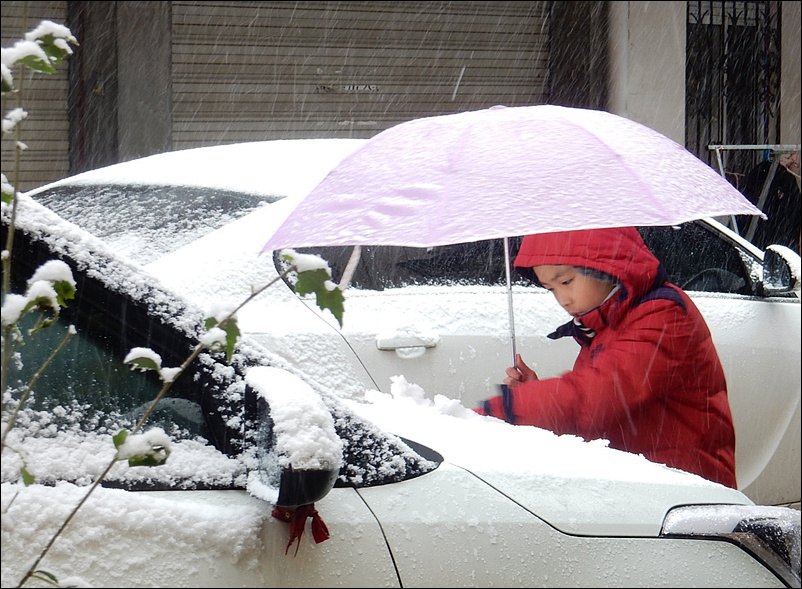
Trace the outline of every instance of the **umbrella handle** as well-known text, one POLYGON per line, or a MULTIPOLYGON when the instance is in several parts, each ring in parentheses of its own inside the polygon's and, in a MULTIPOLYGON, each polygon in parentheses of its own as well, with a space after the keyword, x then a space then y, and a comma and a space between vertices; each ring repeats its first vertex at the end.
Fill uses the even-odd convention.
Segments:
POLYGON ((507 287, 508 301, 509 327, 512 355, 512 366, 516 365, 517 358, 515 332, 513 305, 511 278, 510 247, 508 237, 504 237, 505 266, 507 287))

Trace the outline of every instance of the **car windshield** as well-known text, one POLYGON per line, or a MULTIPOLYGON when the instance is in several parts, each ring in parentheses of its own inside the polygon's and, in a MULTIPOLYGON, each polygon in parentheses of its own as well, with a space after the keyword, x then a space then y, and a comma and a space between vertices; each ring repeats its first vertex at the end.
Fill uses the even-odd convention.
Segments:
POLYGON ((67 184, 56 186, 36 193, 34 198, 64 218, 77 223, 94 235, 103 239, 118 252, 145 264, 179 248, 252 211, 261 205, 279 200, 281 196, 271 197, 217 189, 179 186, 67 184))

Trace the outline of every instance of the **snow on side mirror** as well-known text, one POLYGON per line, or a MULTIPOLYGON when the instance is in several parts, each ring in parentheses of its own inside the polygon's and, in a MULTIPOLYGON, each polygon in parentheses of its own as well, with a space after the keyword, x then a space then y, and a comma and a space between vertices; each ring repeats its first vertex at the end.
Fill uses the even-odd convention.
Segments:
POLYGON ((250 493, 277 506, 290 508, 315 502, 325 497, 334 485, 342 464, 342 442, 335 430, 333 416, 318 394, 299 377, 279 368, 264 366, 249 369, 245 382, 257 392, 258 436, 257 467, 250 472, 247 488, 250 493))
POLYGON ((765 251, 763 263, 763 278, 764 288, 767 295, 799 292, 801 283, 800 256, 788 247, 780 245, 769 245, 765 251))

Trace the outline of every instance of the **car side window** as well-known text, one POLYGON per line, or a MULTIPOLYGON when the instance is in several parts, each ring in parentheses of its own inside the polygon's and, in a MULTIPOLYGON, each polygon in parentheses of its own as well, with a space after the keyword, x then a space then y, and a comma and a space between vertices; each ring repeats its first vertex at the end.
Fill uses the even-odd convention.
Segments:
MULTIPOLYGON (((14 427, 21 445, 28 437, 49 445, 82 444, 104 454, 114 447, 109 437, 124 429, 131 431, 155 399, 163 384, 154 371, 133 371, 123 360, 132 347, 149 347, 161 356, 165 367, 179 366, 189 355, 192 346, 187 336, 162 319, 157 308, 133 297, 124 289, 111 288, 80 265, 67 259, 77 286, 75 297, 61 310, 58 322, 32 336, 25 336, 25 343, 7 375, 10 394, 4 401, 4 417, 11 399, 19 399, 34 375, 63 339, 72 324, 76 332, 32 385, 30 395, 14 427)), ((231 379, 225 380, 212 362, 199 359, 174 384, 145 423, 142 432, 157 426, 163 430, 174 444, 188 444, 180 451, 215 462, 214 475, 199 474, 183 467, 180 459, 171 457, 171 467, 125 469, 106 478, 103 485, 130 488, 166 489, 198 485, 201 477, 206 488, 240 488, 241 482, 236 481, 243 464, 230 458, 242 449, 242 443, 225 423, 238 408, 227 409, 213 396, 226 394, 231 379)), ((12 292, 24 292, 25 282, 44 260, 58 258, 43 240, 31 239, 27 233, 20 231, 15 236, 15 262, 11 268, 12 292)), ((41 463, 39 474, 51 482, 58 480, 77 482, 91 478, 96 466, 91 460, 84 465, 80 460, 69 467, 44 470, 41 463)), ((36 317, 29 313, 20 322, 20 331, 25 335, 36 317)))
MULTIPOLYGON (((360 289, 377 290, 415 285, 501 285, 506 283, 504 244, 502 238, 475 242, 423 248, 392 246, 362 246, 358 265, 349 286, 360 289)), ((318 255, 329 263, 334 281, 339 283, 354 247, 321 247, 302 249, 298 251, 318 255)), ((511 256, 517 249, 521 238, 511 238, 510 242, 511 256)), ((512 281, 523 280, 513 272, 512 281)))
MULTIPOLYGON (((413 248, 390 246, 367 246, 362 248, 360 260, 350 284, 354 288, 377 290, 414 285, 502 285, 506 283, 504 245, 502 238, 477 242, 424 248, 413 248)), ((673 284, 690 291, 751 294, 752 284, 748 268, 739 252, 739 248, 699 223, 690 222, 679 226, 645 227, 638 228, 648 247, 663 264, 673 284)), ((335 282, 340 280, 352 251, 353 247, 302 249, 306 253, 315 253, 330 263, 335 282)), ((520 237, 510 239, 510 256, 513 260, 521 241, 520 237)), ((518 272, 512 272, 511 280, 516 283, 529 284, 518 272)))
MULTIPOLYGON (((393 246, 367 246, 362 248, 359 263, 350 284, 354 288, 381 290, 412 285, 502 285, 506 283, 504 245, 502 238, 477 242, 424 248, 412 248, 393 246)), ((752 294, 752 277, 738 247, 696 221, 676 226, 640 227, 639 231, 648 247, 663 264, 673 284, 690 291, 747 294, 752 294)), ((335 281, 340 281, 354 247, 324 247, 299 250, 319 255, 329 263, 335 281)), ((510 238, 511 260, 515 257, 521 237, 510 238)), ((529 284, 516 272, 512 272, 511 279, 514 283, 529 284)))
MULTIPOLYGON (((70 324, 76 324, 76 332, 36 380, 30 406, 33 410, 48 412, 56 425, 76 427, 85 432, 114 432, 124 428, 130 430, 144 414, 161 389, 162 383, 153 371, 134 371, 122 361, 125 354, 118 343, 127 339, 123 325, 96 309, 88 316, 79 316, 87 310, 80 298, 63 311, 58 322, 26 340, 21 362, 10 372, 12 388, 24 387, 66 335, 70 324)), ((160 427, 174 439, 209 439, 208 428, 199 404, 195 400, 172 393, 162 400, 147 421, 147 427, 160 427)), ((28 315, 20 324, 21 331, 25 332, 34 318, 28 315)))
POLYGON ((639 230, 647 246, 662 263, 669 275, 670 282, 687 291, 751 294, 751 280, 748 269, 737 247, 697 222, 689 222, 678 226, 640 227, 639 230))
MULTIPOLYGON (((61 312, 59 323, 27 338, 24 348, 9 372, 9 393, 4 400, 4 421, 33 375, 73 324, 77 330, 68 344, 33 386, 34 400, 28 399, 14 426, 12 445, 15 449, 9 461, 4 454, 3 480, 18 480, 22 467, 30 467, 39 482, 67 481, 82 484, 91 482, 113 456, 111 436, 136 424, 163 387, 154 372, 133 371, 122 361, 132 347, 148 347, 161 356, 163 367, 179 367, 189 356, 203 331, 203 314, 149 283, 147 275, 82 241, 78 246, 80 261, 73 259, 73 245, 64 249, 49 242, 71 241, 54 230, 15 233, 15 259, 11 274, 12 292, 24 292, 25 282, 45 260, 60 258, 70 266, 77 285, 76 295, 61 312), (54 468, 45 446, 59 456, 69 448, 72 459, 54 468), (85 259, 89 252, 94 259, 87 269, 85 259)), ((258 416, 257 395, 244 379, 250 367, 270 365, 270 359, 256 346, 241 341, 229 362, 223 353, 201 352, 172 386, 142 430, 160 426, 170 438, 174 451, 163 466, 114 468, 103 482, 103 486, 153 490, 182 489, 245 489, 248 466, 252 466, 260 429, 266 418, 258 416)), ((324 395, 343 445, 343 461, 338 477, 339 485, 361 487, 385 484, 419 476, 437 468, 434 456, 410 447, 348 411, 334 396, 324 395)), ((5 240, 7 228, 5 221, 1 237, 5 240)), ((29 325, 19 325, 23 334, 29 325)))

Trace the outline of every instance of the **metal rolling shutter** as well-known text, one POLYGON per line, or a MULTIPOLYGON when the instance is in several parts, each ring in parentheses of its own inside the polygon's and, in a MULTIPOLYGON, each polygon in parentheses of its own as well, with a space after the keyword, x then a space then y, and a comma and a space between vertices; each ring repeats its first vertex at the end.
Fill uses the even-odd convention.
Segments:
POLYGON ((547 2, 465 1, 439 2, 181 2, 172 2, 173 79, 173 148, 178 149, 221 143, 283 138, 336 137, 369 137, 395 124, 412 118, 483 108, 497 104, 518 105, 546 102, 548 51, 547 2))
MULTIPOLYGON (((22 82, 23 90, 21 107, 29 114, 22 124, 22 140, 28 147, 22 154, 19 180, 16 186, 17 190, 25 191, 68 175, 69 167, 68 140, 68 58, 57 66, 56 74, 44 74, 26 69, 22 82)), ((2 47, 10 47, 43 20, 50 20, 59 24, 66 24, 67 2, 63 1, 28 2, 27 22, 23 24, 23 12, 22 3, 2 2, 2 47)), ((14 184, 14 138, 10 135, 3 138, 2 147, 2 172, 14 184)), ((4 113, 16 106, 14 96, 8 95, 3 98, 4 113)), ((14 74, 16 88, 20 85, 18 69, 14 74)))

